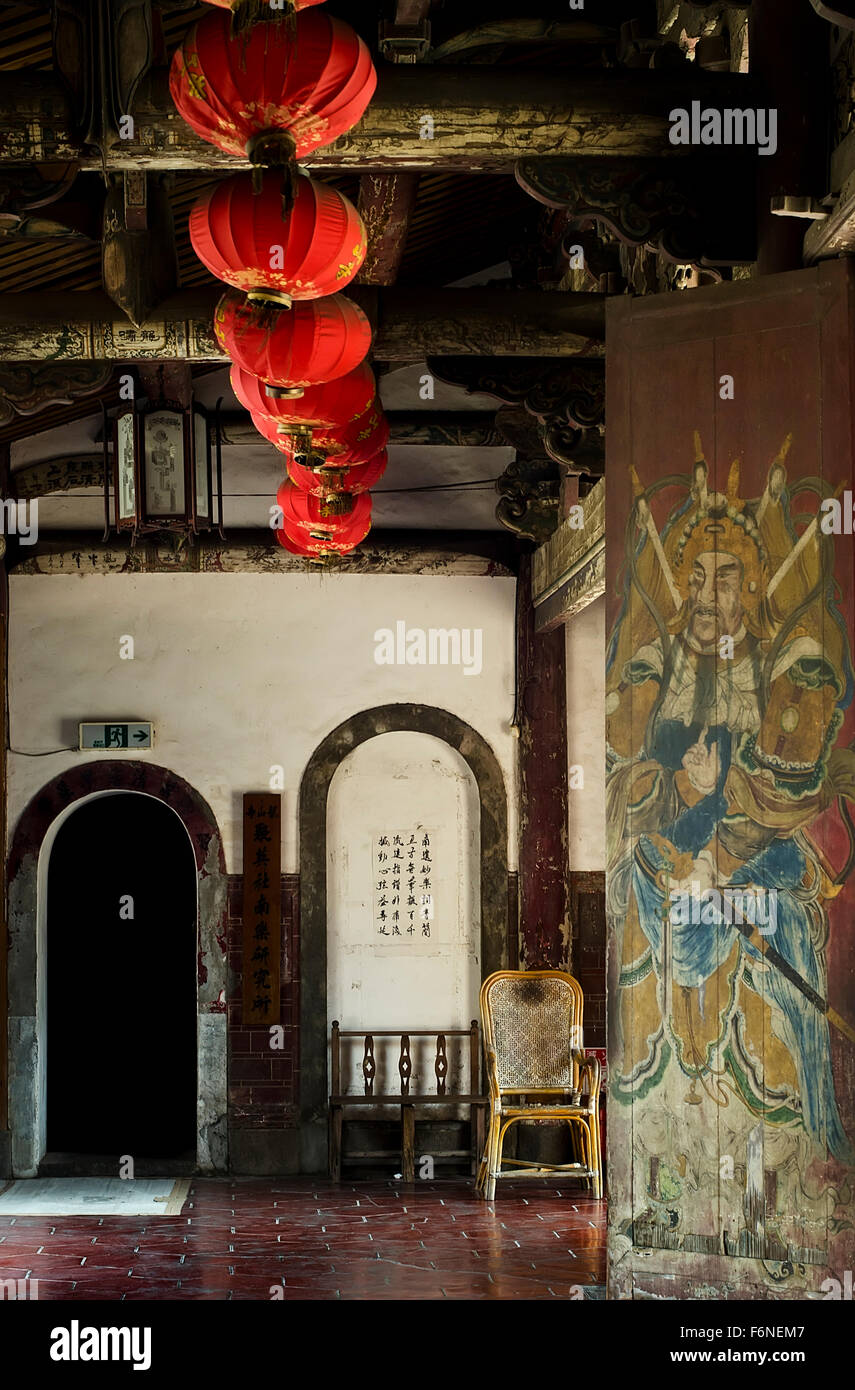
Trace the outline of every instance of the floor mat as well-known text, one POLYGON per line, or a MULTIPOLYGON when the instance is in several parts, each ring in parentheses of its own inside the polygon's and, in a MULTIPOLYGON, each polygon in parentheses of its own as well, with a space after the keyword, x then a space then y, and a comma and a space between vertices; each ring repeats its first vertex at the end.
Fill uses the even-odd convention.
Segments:
POLYGON ((129 1180, 97 1178, 39 1178, 14 1181, 0 1193, 0 1216, 175 1216, 179 1214, 190 1190, 190 1180, 154 1179, 129 1180))

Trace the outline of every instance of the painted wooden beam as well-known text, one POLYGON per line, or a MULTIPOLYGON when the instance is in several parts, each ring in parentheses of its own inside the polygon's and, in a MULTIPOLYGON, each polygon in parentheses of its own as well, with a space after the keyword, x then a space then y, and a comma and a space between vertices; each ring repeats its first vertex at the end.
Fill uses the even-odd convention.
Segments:
POLYGON ((409 223, 416 205, 419 176, 413 173, 399 172, 391 174, 369 173, 362 175, 359 188, 358 209, 366 225, 368 249, 366 258, 358 277, 360 284, 391 285, 396 280, 404 254, 409 223))
MULTIPOLYGON (((375 328, 374 355, 380 361, 417 361, 428 353, 539 356, 603 355, 604 305, 603 296, 552 292, 476 289, 436 290, 358 287, 348 292, 365 307, 375 328)), ((120 362, 176 360, 195 362, 227 362, 211 330, 213 311, 220 292, 218 286, 182 292, 165 301, 152 319, 137 327, 117 315, 116 307, 104 293, 0 294, 0 361, 114 360, 120 362)))
MULTIPOLYGON (((571 73, 546 70, 514 70, 512 81, 506 72, 487 67, 399 66, 381 67, 376 95, 356 128, 326 148, 314 152, 304 163, 309 170, 466 170, 470 172, 509 171, 519 158, 581 155, 704 157, 706 151, 673 146, 669 140, 671 108, 688 107, 693 99, 721 108, 757 104, 751 79, 730 74, 615 71, 571 73)), ((142 81, 133 112, 133 138, 116 142, 104 155, 93 147, 82 149, 74 130, 68 97, 53 74, 23 70, 5 74, 0 89, 0 165, 76 161, 83 170, 159 169, 234 170, 245 168, 245 159, 227 155, 194 134, 179 116, 169 97, 167 69, 155 69, 142 81)))
MULTIPOLYGON (((103 542, 100 531, 42 531, 36 546, 19 548, 19 557, 12 570, 15 574, 84 576, 90 574, 122 574, 200 572, 214 575, 241 572, 268 573, 296 573, 317 572, 316 566, 285 551, 268 528, 229 531, 224 541, 218 536, 202 536, 194 547, 173 536, 159 535, 143 538, 133 550, 125 537, 103 542)), ((431 532, 375 529, 353 554, 337 560, 328 568, 345 573, 386 573, 507 577, 515 572, 517 562, 516 545, 506 533, 486 531, 431 532)))

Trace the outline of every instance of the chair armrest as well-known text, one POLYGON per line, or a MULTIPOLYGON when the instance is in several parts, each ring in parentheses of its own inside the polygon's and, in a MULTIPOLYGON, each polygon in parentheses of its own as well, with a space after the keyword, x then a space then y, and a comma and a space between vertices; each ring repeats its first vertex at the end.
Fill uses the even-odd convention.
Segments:
POLYGON ((589 1056, 577 1049, 572 1049, 572 1057, 577 1070, 580 1091, 589 1095, 589 1103, 592 1108, 596 1108, 599 1102, 601 1078, 601 1069, 599 1060, 595 1055, 589 1056), (585 1081, 589 1082, 586 1086, 585 1081))
POLYGON ((485 1049, 487 1077, 488 1086, 493 1113, 499 1113, 501 1106, 501 1097, 498 1073, 497 1054, 495 1049, 492 1045, 486 1044, 485 1049))

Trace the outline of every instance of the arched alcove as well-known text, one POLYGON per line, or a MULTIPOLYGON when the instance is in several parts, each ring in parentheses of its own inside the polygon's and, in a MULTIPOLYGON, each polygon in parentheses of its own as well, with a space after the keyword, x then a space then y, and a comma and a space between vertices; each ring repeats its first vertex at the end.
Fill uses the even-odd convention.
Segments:
POLYGON ((197 1089, 196 1100, 196 1163, 201 1172, 227 1171, 228 1161, 227 1116, 226 908, 227 881, 221 835, 209 805, 186 781, 160 766, 133 761, 106 760, 83 764, 58 775, 32 798, 16 824, 9 856, 9 1101, 13 1174, 34 1177, 45 1150, 46 1088, 45 1037, 47 885, 50 851, 60 828, 77 807, 88 800, 118 792, 135 792, 163 802, 179 817, 189 837, 196 868, 197 915, 196 938, 197 1089))
POLYGON ((321 1171, 326 1167, 327 1051, 328 1020, 327 997, 327 801, 333 776, 344 759, 365 741, 392 732, 412 732, 430 735, 450 745, 468 765, 477 784, 479 807, 479 885, 482 975, 507 965, 508 955, 507 804, 503 775, 494 753, 482 736, 458 717, 436 707, 413 704, 393 704, 364 711, 343 722, 322 741, 307 764, 300 788, 300 1084, 302 1164, 304 1171, 321 1171))
MULTIPOLYGON (((358 745, 339 766, 331 781, 327 806, 327 1007, 329 1017, 339 1019, 342 1029, 410 1031, 429 1027, 466 1028, 478 1014, 481 962, 479 837, 480 805, 474 774, 460 755, 444 741, 418 731, 387 733, 358 745)), ((376 1040, 376 1090, 398 1088, 399 1039, 376 1040)), ((428 1090, 434 1085, 434 1040, 413 1039, 411 1090, 428 1090)), ((469 1040, 448 1037, 448 1088, 467 1090, 469 1040)), ((361 1089, 362 1042, 353 1040, 342 1048, 343 1089, 361 1089)))

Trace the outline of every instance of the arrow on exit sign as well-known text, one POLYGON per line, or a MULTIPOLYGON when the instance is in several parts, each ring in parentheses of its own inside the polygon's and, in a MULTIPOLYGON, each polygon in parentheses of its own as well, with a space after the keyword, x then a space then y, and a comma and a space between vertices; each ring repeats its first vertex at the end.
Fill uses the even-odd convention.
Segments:
POLYGON ((111 722, 82 722, 79 726, 79 750, 100 750, 109 751, 117 749, 129 748, 141 750, 153 748, 153 726, 151 722, 132 722, 115 721, 111 722))

